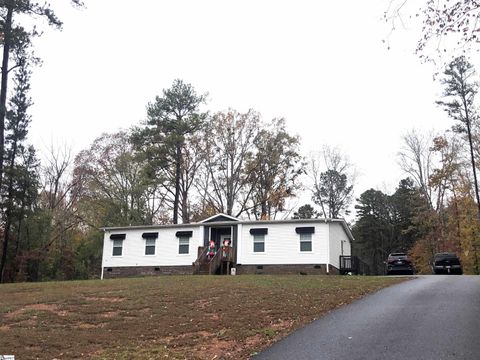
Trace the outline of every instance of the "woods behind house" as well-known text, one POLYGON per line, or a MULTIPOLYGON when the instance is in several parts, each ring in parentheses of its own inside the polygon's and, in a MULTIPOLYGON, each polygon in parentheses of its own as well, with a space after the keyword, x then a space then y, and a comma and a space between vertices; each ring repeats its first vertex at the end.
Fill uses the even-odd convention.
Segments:
MULTIPOLYGON (((478 252, 480 245, 480 201, 477 176, 480 138, 477 98, 479 76, 463 55, 448 64, 439 80, 445 91, 438 102, 452 120, 452 129, 443 133, 422 133, 412 130, 403 135, 403 145, 396 160, 406 175, 391 195, 373 188, 355 196, 356 168, 338 148, 320 146, 317 153, 306 155, 302 153, 300 137, 290 133, 284 118, 265 119, 253 109, 243 112, 233 109, 217 112, 208 111, 207 94, 200 93, 190 84, 178 79, 154 99, 146 99, 147 108, 144 120, 132 128, 99 135, 88 148, 75 154, 66 146, 52 146, 40 161, 36 151, 28 142, 28 129, 32 119, 28 113, 32 103, 29 93, 32 70, 39 62, 32 51, 32 40, 42 34, 36 26, 27 27, 20 22, 30 18, 29 25, 43 18, 45 26, 60 28, 62 24, 48 4, 40 5, 35 2, 10 0, 3 3, 0 8, 3 55, 0 97, 0 169, 1 212, 0 245, 0 282, 93 278, 99 276, 103 237, 99 227, 193 222, 218 213, 259 220, 287 217, 302 218, 322 217, 337 218, 350 216, 355 239, 353 252, 368 263, 375 274, 383 274, 385 258, 392 251, 409 251, 418 271, 428 273, 433 254, 442 251, 456 252, 460 256, 466 273, 479 273, 478 252)), ((73 1, 74 5, 82 6, 81 1, 73 1)))

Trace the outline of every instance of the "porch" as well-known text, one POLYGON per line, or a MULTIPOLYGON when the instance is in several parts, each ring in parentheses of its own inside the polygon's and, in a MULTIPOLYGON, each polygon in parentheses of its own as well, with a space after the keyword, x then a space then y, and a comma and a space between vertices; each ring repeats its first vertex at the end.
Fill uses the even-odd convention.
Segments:
POLYGON ((197 259, 192 265, 193 274, 200 275, 226 275, 230 274, 231 269, 236 263, 237 240, 238 236, 237 225, 209 225, 204 227, 204 245, 198 247, 198 254, 197 259))

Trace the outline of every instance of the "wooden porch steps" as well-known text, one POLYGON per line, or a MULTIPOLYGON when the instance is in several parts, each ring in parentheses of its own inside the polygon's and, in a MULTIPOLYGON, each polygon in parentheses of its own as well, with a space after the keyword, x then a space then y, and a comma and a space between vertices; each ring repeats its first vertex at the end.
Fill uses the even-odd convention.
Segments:
POLYGON ((210 259, 207 256, 207 247, 199 247, 197 260, 192 264, 192 273, 195 275, 214 275, 216 274, 225 275, 229 274, 230 269, 234 262, 234 258, 235 254, 233 248, 229 247, 228 248, 224 247, 219 249, 216 253, 214 257, 210 259))

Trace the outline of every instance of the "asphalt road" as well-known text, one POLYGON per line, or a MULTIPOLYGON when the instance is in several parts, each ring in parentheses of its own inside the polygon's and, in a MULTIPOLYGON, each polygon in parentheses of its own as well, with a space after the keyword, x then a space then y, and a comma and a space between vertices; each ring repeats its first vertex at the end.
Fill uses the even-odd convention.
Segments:
POLYGON ((480 276, 433 275, 420 277, 382 290, 359 301, 332 312, 290 335, 255 357, 254 360, 269 359, 275 360, 330 359, 366 360, 381 359, 441 360, 450 359, 480 360, 480 276))

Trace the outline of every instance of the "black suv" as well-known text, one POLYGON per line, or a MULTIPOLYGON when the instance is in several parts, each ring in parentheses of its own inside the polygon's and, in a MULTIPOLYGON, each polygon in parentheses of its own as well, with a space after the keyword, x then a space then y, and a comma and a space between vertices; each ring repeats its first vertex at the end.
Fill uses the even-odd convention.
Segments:
POLYGON ((387 268, 387 275, 404 273, 409 274, 414 274, 414 268, 411 261, 409 257, 406 253, 391 253, 388 257, 386 264, 387 268))
POLYGON ((463 274, 462 266, 460 260, 456 254, 452 253, 445 252, 443 253, 437 253, 434 257, 432 266, 432 270, 434 274, 463 274))

